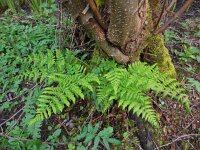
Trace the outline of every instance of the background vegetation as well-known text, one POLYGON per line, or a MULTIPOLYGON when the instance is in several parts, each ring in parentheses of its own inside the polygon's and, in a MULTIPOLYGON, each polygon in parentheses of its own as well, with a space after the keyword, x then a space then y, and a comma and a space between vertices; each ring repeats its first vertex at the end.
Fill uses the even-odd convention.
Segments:
MULTIPOLYGON (((0 149, 33 149, 37 150, 56 149, 131 149, 141 149, 140 143, 137 137, 138 131, 133 120, 134 114, 141 117, 150 124, 148 129, 157 128, 156 135, 162 139, 154 139, 156 145, 160 145, 160 150, 163 147, 174 147, 189 149, 194 149, 199 147, 199 106, 200 78, 199 71, 200 53, 198 40, 199 38, 200 26, 196 24, 199 22, 199 18, 191 18, 189 14, 194 12, 189 10, 186 16, 187 20, 180 23, 175 23, 177 28, 171 27, 165 33, 165 38, 167 45, 171 52, 178 72, 179 82, 174 79, 170 79, 167 74, 160 73, 156 65, 151 66, 142 62, 126 66, 119 65, 112 60, 98 58, 95 54, 98 47, 82 32, 81 28, 76 26, 67 16, 58 12, 59 8, 53 0, 11 1, 6 1, 0 0, 0 9, 7 9, 0 17, 0 90, 0 149)), ((195 10, 197 14, 200 10, 195 10)))

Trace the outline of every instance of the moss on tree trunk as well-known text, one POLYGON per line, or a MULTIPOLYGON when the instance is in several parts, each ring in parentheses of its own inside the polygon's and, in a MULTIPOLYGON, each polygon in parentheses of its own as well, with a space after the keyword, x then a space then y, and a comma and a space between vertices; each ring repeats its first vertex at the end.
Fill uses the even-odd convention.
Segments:
POLYGON ((148 44, 144 51, 144 56, 148 57, 145 59, 150 63, 157 63, 158 66, 161 72, 167 72, 172 77, 176 77, 176 72, 170 56, 167 48, 165 47, 163 37, 160 33, 159 35, 152 35, 152 36, 148 38, 148 44))

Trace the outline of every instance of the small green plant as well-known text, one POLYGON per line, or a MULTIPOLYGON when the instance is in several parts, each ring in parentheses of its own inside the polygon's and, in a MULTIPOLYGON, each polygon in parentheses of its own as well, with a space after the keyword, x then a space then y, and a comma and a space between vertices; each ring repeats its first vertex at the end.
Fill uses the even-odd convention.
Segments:
POLYGON ((185 51, 181 52, 176 51, 176 53, 181 59, 182 60, 185 62, 192 62, 194 60, 198 62, 199 64, 200 62, 200 49, 198 47, 190 46, 191 45, 187 46, 189 45, 183 45, 184 50, 185 51))
POLYGON ((161 73, 156 65, 150 66, 144 63, 139 62, 132 64, 127 68, 114 68, 104 75, 103 76, 100 81, 101 83, 97 90, 97 99, 99 104, 103 104, 103 111, 107 110, 111 106, 114 100, 118 102, 118 106, 124 109, 128 108, 128 111, 132 111, 146 120, 158 128, 158 124, 155 111, 153 109, 151 99, 146 94, 149 90, 153 90, 158 94, 163 92, 163 99, 170 92, 172 100, 176 96, 178 97, 178 101, 182 103, 189 112, 189 102, 185 93, 184 95, 184 89, 181 88, 179 83, 174 79, 170 79, 167 74, 161 73))
POLYGON ((16 7, 17 7, 25 1, 23 0, 14 0, 16 1, 10 0, 0 0, 0 6, 4 7, 7 6, 8 6, 8 7, 12 12, 16 12, 16 7))
POLYGON ((0 89, 1 87, 0 94, 0 103, 4 97, 5 97, 7 93, 12 93, 20 95, 24 93, 24 92, 25 91, 20 89, 20 85, 23 81, 18 77, 24 72, 24 68, 29 67, 33 65, 27 63, 27 62, 23 63, 23 59, 26 59, 30 53, 37 53, 40 51, 46 51, 46 49, 50 49, 53 50, 57 47, 56 40, 54 37, 56 32, 54 27, 52 26, 54 25, 45 26, 47 25, 41 22, 39 22, 35 27, 31 24, 26 24, 18 22, 9 17, 4 17, 6 18, 0 18, 0 36, 1 34, 0 43, 0 55, 1 53, 0 62, 0 70, 1 74, 0 79, 0 89))
POLYGON ((103 6, 105 4, 105 0, 95 0, 98 8, 103 6))
POLYGON ((42 0, 28 0, 28 3, 31 8, 34 14, 35 13, 36 15, 40 15, 47 16, 52 13, 56 11, 57 8, 56 7, 55 0, 44 0, 46 1, 42 0))
POLYGON ((123 137, 122 144, 124 148, 131 149, 138 149, 136 148, 141 147, 140 142, 138 138, 139 137, 137 137, 133 135, 135 132, 135 131, 132 132, 128 131, 130 132, 125 132, 123 133, 123 137))
POLYGON ((196 80, 193 78, 188 78, 188 82, 191 84, 188 86, 190 90, 193 86, 197 91, 198 92, 200 93, 200 82, 196 80))
POLYGON ((179 41, 180 39, 180 37, 175 33, 177 32, 167 30, 167 31, 164 32, 165 40, 165 42, 169 42, 173 40, 175 40, 179 41))
MULTIPOLYGON (((165 31, 165 41, 171 45, 180 45, 179 50, 177 50, 176 46, 174 51, 180 58, 183 62, 190 62, 197 61, 199 64, 200 60, 200 50, 198 47, 191 45, 191 42, 185 38, 185 35, 189 36, 189 32, 187 31, 194 32, 195 37, 198 38, 199 36, 200 26, 198 25, 197 26, 191 25, 191 21, 192 20, 188 19, 186 21, 181 23, 182 28, 185 29, 185 32, 181 33, 176 31, 177 30, 169 30, 165 31)), ((195 21, 198 24, 199 20, 200 19, 194 19, 193 21, 195 25, 195 21)))
POLYGON ((99 131, 99 130, 101 123, 101 122, 97 123, 96 123, 94 127, 93 127, 91 123, 90 123, 82 128, 80 128, 80 134, 76 136, 73 140, 74 142, 78 142, 78 144, 77 149, 81 150, 85 149, 84 150, 90 149, 95 150, 99 149, 99 145, 102 143, 103 146, 108 150, 110 150, 110 144, 119 145, 122 143, 118 140, 114 138, 112 138, 113 134, 113 129, 112 127, 102 128, 104 129, 99 131))

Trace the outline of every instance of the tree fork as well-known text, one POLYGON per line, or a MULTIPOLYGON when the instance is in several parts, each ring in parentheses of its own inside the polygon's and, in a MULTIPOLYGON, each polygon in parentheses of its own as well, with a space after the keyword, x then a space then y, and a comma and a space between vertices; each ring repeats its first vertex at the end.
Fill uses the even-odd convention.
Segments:
POLYGON ((68 0, 64 2, 63 1, 63 6, 69 14, 71 14, 74 19, 78 19, 85 29, 89 34, 96 42, 99 46, 101 48, 105 51, 107 55, 111 57, 119 63, 122 64, 127 64, 129 61, 130 60, 128 56, 124 55, 119 49, 107 41, 105 33, 102 28, 95 19, 90 11, 91 10, 87 10, 87 6, 81 1, 83 0, 68 0), (76 11, 78 7, 80 11, 76 11))

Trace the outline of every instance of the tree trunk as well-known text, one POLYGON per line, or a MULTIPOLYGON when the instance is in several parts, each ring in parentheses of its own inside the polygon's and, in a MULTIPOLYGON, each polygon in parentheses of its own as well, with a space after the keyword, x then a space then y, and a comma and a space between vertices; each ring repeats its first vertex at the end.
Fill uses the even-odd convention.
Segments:
POLYGON ((125 64, 141 60, 141 58, 145 61, 152 63, 157 63, 160 70, 164 72, 168 72, 171 76, 175 77, 176 73, 173 65, 168 51, 165 46, 163 38, 161 34, 155 35, 154 36, 153 31, 159 17, 160 11, 160 0, 100 0, 104 2, 104 7, 98 9, 95 0, 65 0, 62 5, 71 16, 81 24, 82 24, 86 31, 96 42, 103 51, 107 53, 107 55, 115 59, 118 63, 125 64))

